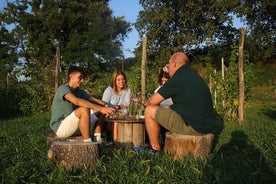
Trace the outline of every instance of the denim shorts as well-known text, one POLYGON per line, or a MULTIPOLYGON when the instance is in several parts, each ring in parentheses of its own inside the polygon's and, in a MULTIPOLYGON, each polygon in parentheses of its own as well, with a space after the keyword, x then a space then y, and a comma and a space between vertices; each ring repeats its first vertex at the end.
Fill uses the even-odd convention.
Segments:
POLYGON ((157 108, 155 115, 155 121, 168 130, 175 133, 186 135, 202 135, 202 134, 194 130, 191 126, 187 125, 180 115, 175 111, 174 111, 171 109, 163 107, 162 108, 161 106, 157 108))

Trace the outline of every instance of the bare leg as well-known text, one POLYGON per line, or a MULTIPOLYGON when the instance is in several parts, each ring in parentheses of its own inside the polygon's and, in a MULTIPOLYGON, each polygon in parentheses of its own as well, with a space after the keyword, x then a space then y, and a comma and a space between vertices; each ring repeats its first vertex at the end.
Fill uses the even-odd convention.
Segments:
POLYGON ((90 110, 88 108, 82 107, 80 107, 75 110, 75 112, 76 116, 80 119, 79 124, 79 129, 82 135, 82 139, 86 139, 90 138, 90 110))
POLYGON ((156 110, 158 106, 148 106, 145 110, 145 122, 146 130, 148 134, 150 142, 151 145, 154 150, 160 150, 159 136, 161 127, 160 126, 154 119, 156 110))
POLYGON ((101 114, 100 113, 99 118, 95 125, 94 132, 95 133, 101 133, 102 132, 102 128, 104 121, 105 123, 105 118, 103 114, 101 114))

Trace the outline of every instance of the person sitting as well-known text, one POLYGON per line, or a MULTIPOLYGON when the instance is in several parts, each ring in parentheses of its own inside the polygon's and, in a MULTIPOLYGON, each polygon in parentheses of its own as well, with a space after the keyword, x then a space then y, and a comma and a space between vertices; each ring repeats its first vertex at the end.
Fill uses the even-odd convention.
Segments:
POLYGON ((52 105, 51 110, 51 114, 50 127, 55 133, 58 137, 62 138, 71 137, 78 129, 81 133, 83 142, 91 142, 90 129, 90 113, 101 113, 106 116, 114 115, 115 109, 111 107, 105 106, 105 102, 101 100, 89 95, 83 90, 80 87, 83 82, 84 78, 83 70, 79 67, 75 66, 71 66, 68 71, 68 83, 60 85, 55 94, 52 105))
POLYGON ((145 126, 148 134, 152 152, 161 151, 160 141, 159 143, 160 126, 162 126, 174 133, 192 135, 201 135, 209 133, 213 127, 215 119, 215 114, 210 91, 204 80, 194 71, 190 67, 188 58, 184 52, 176 52, 169 58, 169 64, 166 65, 170 78, 165 84, 144 103, 145 109, 145 126), (160 106, 160 103, 166 98, 172 98, 173 102, 173 107, 171 109, 160 106))
MULTIPOLYGON (((127 87, 127 80, 125 75, 124 72, 117 70, 116 69, 113 73, 110 85, 105 90, 102 97, 102 100, 111 107, 119 111, 127 110, 130 104, 131 89, 127 87)), ((118 123, 114 121, 113 128, 113 141, 117 141, 118 139, 118 123)), ((101 123, 96 124, 95 131, 94 129, 96 135, 101 134, 102 130, 102 126, 104 122, 103 118, 102 120, 98 121, 101 123)))
MULTIPOLYGON (((159 73, 158 77, 158 81, 157 81, 159 85, 157 89, 156 88, 154 92, 156 92, 154 93, 158 92, 158 91, 167 81, 170 77, 168 73, 162 68, 159 73)), ((160 104, 160 106, 167 107, 167 108, 171 108, 173 104, 173 103, 171 98, 167 99, 164 99, 160 104)))

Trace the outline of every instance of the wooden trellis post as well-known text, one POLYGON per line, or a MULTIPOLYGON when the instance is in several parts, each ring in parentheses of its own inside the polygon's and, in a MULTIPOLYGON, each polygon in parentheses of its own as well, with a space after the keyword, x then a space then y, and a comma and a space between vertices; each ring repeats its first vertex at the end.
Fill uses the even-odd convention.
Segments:
MULTIPOLYGON (((222 56, 221 61, 221 66, 222 78, 224 84, 224 75, 225 67, 224 63, 224 59, 222 56)), ((224 108, 225 103, 224 99, 222 99, 222 104, 224 108)))
POLYGON ((142 101, 144 101, 146 96, 146 72, 147 56, 147 50, 146 52, 147 44, 147 38, 145 38, 143 39, 142 54, 142 58, 141 73, 141 95, 142 101))
POLYGON ((241 123, 244 119, 244 85, 244 80, 243 63, 243 54, 244 42, 245 32, 244 28, 240 28, 240 32, 239 49, 238 64, 239 82, 239 97, 238 110, 238 114, 239 122, 241 123))
POLYGON ((55 74, 55 91, 57 91, 59 84, 59 80, 60 72, 59 74, 60 64, 60 40, 59 40, 56 45, 56 57, 55 55, 56 59, 56 63, 55 74))

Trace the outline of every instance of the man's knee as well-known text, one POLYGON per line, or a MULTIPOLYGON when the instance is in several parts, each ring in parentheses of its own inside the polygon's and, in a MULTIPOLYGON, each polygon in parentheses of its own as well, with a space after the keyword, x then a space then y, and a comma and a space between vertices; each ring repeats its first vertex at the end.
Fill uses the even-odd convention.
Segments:
POLYGON ((85 107, 78 107, 75 111, 76 115, 79 117, 86 115, 89 116, 90 114, 90 109, 85 107))
POLYGON ((155 117, 155 113, 158 107, 159 106, 150 106, 150 105, 146 107, 144 114, 146 117, 150 117, 154 118, 155 117))

